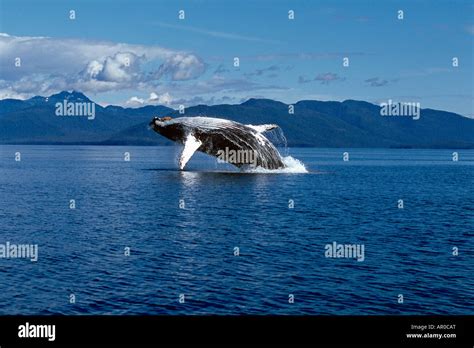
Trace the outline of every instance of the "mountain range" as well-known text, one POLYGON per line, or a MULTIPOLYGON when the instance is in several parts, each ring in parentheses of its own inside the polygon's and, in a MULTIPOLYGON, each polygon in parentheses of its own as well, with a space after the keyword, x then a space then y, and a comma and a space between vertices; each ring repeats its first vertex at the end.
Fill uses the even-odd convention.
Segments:
MULTIPOLYGON (((320 147, 443 148, 474 148, 474 120, 455 113, 430 109, 421 109, 419 120, 404 116, 381 116, 380 106, 363 101, 347 100, 342 102, 330 101, 303 100, 294 104, 294 114, 289 113, 289 105, 281 102, 268 99, 250 99, 244 103, 232 105, 199 105, 185 108, 185 116, 205 116, 225 118, 247 124, 256 124, 277 123, 283 131, 289 146, 320 147)), ((47 97, 37 96, 27 100, 4 99, 0 101, 0 144, 85 144, 108 145, 171 145, 171 142, 148 128, 148 124, 153 116, 181 116, 178 111, 162 105, 150 105, 138 108, 125 108, 118 106, 103 107, 95 103, 95 116, 92 120, 85 117, 56 116, 56 103, 93 103, 88 97, 78 91, 68 92, 64 91, 47 97)))

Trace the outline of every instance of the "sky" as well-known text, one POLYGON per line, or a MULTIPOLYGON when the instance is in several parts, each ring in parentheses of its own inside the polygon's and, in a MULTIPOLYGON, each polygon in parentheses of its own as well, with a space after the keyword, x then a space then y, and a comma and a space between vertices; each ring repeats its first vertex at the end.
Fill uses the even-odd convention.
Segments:
POLYGON ((173 107, 201 104, 236 104, 251 98, 268 98, 290 103, 308 99, 342 101, 348 99, 363 100, 378 104, 390 100, 404 102, 420 102, 422 108, 441 109, 474 118, 473 87, 474 2, 468 0, 412 1, 345 1, 213 0, 166 1, 154 0, 50 1, 0 0, 0 99, 10 98, 25 99, 35 95, 48 96, 63 90, 78 90, 101 105, 110 104, 135 107, 151 104, 161 104, 173 107), (289 10, 294 11, 294 19, 289 18, 289 10), (184 19, 179 18, 180 10, 184 11, 184 19), (235 66, 235 58, 239 58, 239 66, 235 66), (348 58, 348 66, 344 66, 344 58, 348 58), (453 66, 454 56, 459 64, 453 66))

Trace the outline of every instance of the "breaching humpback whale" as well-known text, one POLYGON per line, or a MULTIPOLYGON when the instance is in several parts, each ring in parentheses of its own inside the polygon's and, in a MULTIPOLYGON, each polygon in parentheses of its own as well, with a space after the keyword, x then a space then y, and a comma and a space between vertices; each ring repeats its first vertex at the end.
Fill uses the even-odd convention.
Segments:
POLYGON ((268 169, 277 169, 285 167, 275 146, 261 133, 279 127, 273 124, 253 126, 255 125, 245 125, 237 122, 224 119, 198 116, 199 117, 183 117, 175 118, 167 117, 159 118, 155 116, 149 124, 152 129, 169 139, 184 145, 179 164, 181 171, 196 150, 222 159, 224 154, 230 154, 234 156, 224 156, 224 161, 239 167, 253 166, 268 169))

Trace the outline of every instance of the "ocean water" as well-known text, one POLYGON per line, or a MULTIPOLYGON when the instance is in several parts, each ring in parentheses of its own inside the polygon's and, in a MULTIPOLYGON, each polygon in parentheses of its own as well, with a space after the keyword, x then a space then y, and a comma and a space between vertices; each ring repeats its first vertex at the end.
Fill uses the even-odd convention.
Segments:
POLYGON ((459 162, 452 161, 452 150, 349 149, 289 149, 289 155, 303 163, 308 172, 272 173, 241 173, 202 154, 193 157, 183 173, 177 170, 179 147, 35 146, 0 146, 0 243, 38 244, 38 260, 0 258, 0 314, 263 314, 267 315, 474 314, 474 150, 459 150, 459 162), (364 247, 364 260, 325 257, 325 247, 334 242, 341 244, 358 244, 364 247), (342 161, 343 151, 349 152, 349 161, 342 161), (75 199, 76 209, 70 209, 70 199, 75 199), (21 161, 15 161, 15 152, 21 152, 21 161), (130 152, 130 161, 124 161, 124 152, 130 152), (403 199, 403 209, 398 208, 398 199, 403 199), (71 294, 75 295, 75 303, 70 303, 71 294), (180 294, 184 294, 184 303, 180 303, 180 294), (294 303, 288 300, 294 294, 294 303))

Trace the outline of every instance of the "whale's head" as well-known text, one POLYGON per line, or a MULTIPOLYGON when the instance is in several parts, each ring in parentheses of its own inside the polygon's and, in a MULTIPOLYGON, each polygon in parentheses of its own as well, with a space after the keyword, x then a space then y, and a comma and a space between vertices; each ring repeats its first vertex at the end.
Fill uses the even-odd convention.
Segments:
POLYGON ((149 124, 151 127, 158 126, 164 126, 165 124, 165 122, 172 120, 172 117, 168 116, 164 116, 166 117, 153 117, 149 124))
POLYGON ((183 137, 184 131, 182 126, 179 122, 175 122, 172 117, 168 116, 163 117, 154 117, 150 122, 148 126, 156 132, 174 141, 181 140, 183 137))
POLYGON ((150 121, 149 126, 151 128, 156 131, 156 132, 161 133, 161 130, 167 126, 167 122, 173 119, 169 116, 164 116, 166 117, 155 117, 150 121))

